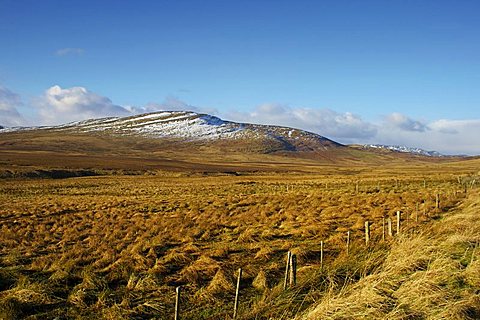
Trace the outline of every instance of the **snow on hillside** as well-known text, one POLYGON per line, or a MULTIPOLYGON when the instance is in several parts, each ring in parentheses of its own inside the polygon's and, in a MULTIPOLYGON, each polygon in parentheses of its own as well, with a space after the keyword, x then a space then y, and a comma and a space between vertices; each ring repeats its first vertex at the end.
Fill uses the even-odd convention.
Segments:
MULTIPOLYGON (((327 149, 331 145, 341 146, 336 143, 317 134, 297 129, 275 126, 240 123, 226 121, 214 116, 185 111, 163 111, 126 117, 112 117, 74 122, 56 126, 28 127, 0 128, 0 132, 9 132, 35 130, 65 131, 82 133, 95 132, 103 132, 107 134, 128 136, 137 135, 156 138, 177 138, 189 140, 248 139, 265 139, 282 143, 289 150, 293 150, 300 146, 304 149, 327 149)), ((437 152, 402 146, 394 146, 375 144, 363 145, 363 148, 381 149, 433 157, 444 156, 437 152)))
POLYGON ((227 122, 215 117, 208 115, 202 115, 192 112, 156 112, 158 113, 147 114, 123 118, 109 118, 83 121, 66 125, 63 128, 75 129, 82 132, 101 131, 110 131, 115 133, 124 135, 137 134, 144 136, 155 137, 168 137, 198 139, 213 139, 233 137, 237 133, 242 130, 242 126, 239 124, 227 122))
POLYGON ((416 154, 425 156, 434 157, 442 157, 443 155, 435 151, 429 151, 419 148, 415 148, 403 146, 393 145, 395 146, 389 145, 373 144, 369 144, 362 147, 367 148, 381 149, 394 151, 399 152, 416 154))
POLYGON ((283 127, 240 123, 226 121, 214 116, 183 111, 164 111, 121 118, 115 117, 79 121, 56 126, 12 128, 0 130, 0 132, 6 132, 30 130, 42 130, 65 131, 85 133, 92 132, 103 132, 116 135, 139 135, 148 137, 169 138, 177 138, 193 140, 236 139, 242 139, 263 138, 279 140, 321 142, 330 141, 319 135, 301 130, 283 127))

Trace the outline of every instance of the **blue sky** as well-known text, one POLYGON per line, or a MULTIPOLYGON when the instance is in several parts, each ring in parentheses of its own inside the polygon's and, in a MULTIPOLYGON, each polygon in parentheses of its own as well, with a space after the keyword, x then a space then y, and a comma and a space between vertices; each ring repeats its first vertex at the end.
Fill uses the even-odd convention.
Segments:
POLYGON ((0 125, 31 123, 57 123, 84 117, 114 114, 121 108, 138 111, 182 107, 214 113, 226 119, 296 126, 323 134, 346 143, 402 143, 453 153, 480 154, 480 144, 473 141, 451 148, 444 141, 463 141, 480 126, 480 40, 480 2, 463 0, 321 1, 208 1, 52 1, 0 0, 0 125), (69 97, 59 102, 58 96, 69 97))

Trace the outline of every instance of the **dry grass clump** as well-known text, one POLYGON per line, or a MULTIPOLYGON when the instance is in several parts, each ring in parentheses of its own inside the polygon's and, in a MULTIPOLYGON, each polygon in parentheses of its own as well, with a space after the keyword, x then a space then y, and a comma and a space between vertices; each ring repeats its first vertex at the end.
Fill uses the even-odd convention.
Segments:
POLYGON ((206 287, 200 289, 197 293, 197 297, 202 300, 206 300, 215 301, 215 299, 230 297, 232 297, 235 290, 233 273, 231 270, 227 270, 219 269, 215 274, 206 287))
POLYGON ((155 262, 157 263, 149 270, 152 272, 158 274, 168 274, 176 272, 182 269, 191 263, 193 259, 191 255, 187 253, 181 252, 177 250, 173 250, 155 262))
POLYGON ((23 318, 35 310, 54 305, 59 302, 58 298, 53 296, 49 291, 47 287, 39 283, 33 283, 27 278, 22 276, 22 277, 18 279, 15 286, 9 289, 0 292, 0 319, 10 320, 23 318))
POLYGON ((465 281, 471 286, 474 287, 480 287, 480 259, 477 259, 468 264, 467 267, 464 272, 465 281))
POLYGON ((269 260, 276 251, 270 246, 261 246, 254 256, 254 259, 261 260, 265 260, 263 261, 269 260))
POLYGON ((263 270, 261 270, 254 279, 252 283, 252 286, 256 289, 262 291, 267 289, 270 287, 268 281, 267 273, 263 270))
POLYGON ((25 310, 25 306, 21 302, 14 298, 9 297, 7 298, 3 298, 0 302, 0 319, 5 320, 14 320, 19 319, 24 316, 23 315, 23 310, 25 310))
POLYGON ((200 285, 210 279, 216 274, 220 267, 219 262, 207 256, 202 256, 196 260, 188 266, 182 269, 179 273, 179 282, 184 283, 189 283, 193 284, 200 285))

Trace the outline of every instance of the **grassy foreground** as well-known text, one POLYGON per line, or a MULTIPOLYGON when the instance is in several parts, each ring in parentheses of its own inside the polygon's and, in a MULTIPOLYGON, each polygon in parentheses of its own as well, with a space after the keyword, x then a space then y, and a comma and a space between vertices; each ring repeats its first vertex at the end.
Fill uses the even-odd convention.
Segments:
POLYGON ((231 319, 235 288, 235 271, 241 266, 244 271, 241 288, 239 319, 440 319, 477 319, 479 315, 479 260, 474 252, 479 240, 478 207, 480 203, 478 191, 471 189, 479 175, 469 166, 455 163, 445 167, 377 168, 337 168, 324 174, 295 174, 273 173, 226 176, 177 175, 84 177, 67 179, 5 179, 0 185, 0 319, 173 319, 176 286, 182 286, 181 319, 231 319), (290 249, 298 258, 298 284, 294 287, 283 291, 285 255, 290 249), (383 219, 394 218, 397 210, 402 211, 402 235, 383 240, 383 219), (368 247, 364 241, 364 221, 371 222, 372 241, 368 247), (345 234, 351 231, 351 247, 348 257, 345 251, 345 234), (320 266, 320 242, 325 242, 324 265, 320 266), (440 207, 436 208, 436 194, 440 196, 440 207))
POLYGON ((443 218, 417 234, 399 237, 394 243, 381 264, 368 266, 376 261, 364 260, 359 266, 363 268, 376 270, 360 278, 358 282, 339 291, 335 290, 326 294, 308 312, 298 315, 295 319, 465 319, 480 319, 480 251, 478 247, 480 242, 480 194, 476 190, 458 207, 448 212, 443 218))

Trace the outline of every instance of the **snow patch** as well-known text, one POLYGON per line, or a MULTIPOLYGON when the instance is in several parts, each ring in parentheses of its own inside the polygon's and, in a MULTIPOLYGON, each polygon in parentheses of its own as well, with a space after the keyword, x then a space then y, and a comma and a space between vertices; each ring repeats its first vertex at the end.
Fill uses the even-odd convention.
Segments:
POLYGON ((226 121, 214 116, 187 111, 162 111, 153 113, 121 118, 113 117, 80 121, 52 127, 13 128, 0 130, 0 132, 42 129, 48 129, 57 131, 80 132, 84 133, 93 132, 104 132, 115 135, 124 136, 140 135, 153 138, 158 137, 177 138, 191 140, 246 139, 252 139, 269 137, 276 140, 293 141, 303 140, 313 142, 320 142, 324 138, 316 134, 290 128, 276 126, 245 124, 226 121))
POLYGON ((420 155, 422 155, 432 157, 442 157, 443 155, 438 152, 434 151, 429 151, 419 148, 394 145, 369 144, 365 145, 363 145, 364 148, 368 148, 381 149, 394 151, 398 152, 409 153, 420 155))

